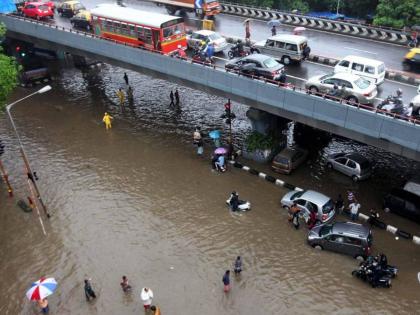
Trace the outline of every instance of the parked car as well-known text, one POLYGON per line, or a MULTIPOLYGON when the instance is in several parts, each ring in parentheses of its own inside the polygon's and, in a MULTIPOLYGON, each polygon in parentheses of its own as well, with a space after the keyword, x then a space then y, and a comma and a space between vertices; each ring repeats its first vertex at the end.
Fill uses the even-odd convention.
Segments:
POLYGON ((281 81, 285 79, 284 69, 284 65, 277 62, 274 58, 261 54, 255 54, 247 56, 233 59, 226 63, 225 66, 226 70, 234 70, 247 75, 253 75, 259 77, 263 77, 267 79, 281 81))
POLYGON ((357 153, 336 153, 328 156, 327 161, 327 167, 338 171, 352 178, 353 181, 357 181, 366 179, 370 177, 372 173, 372 166, 369 160, 361 155, 357 153))
POLYGON ((50 7, 42 2, 26 2, 22 10, 22 12, 23 16, 37 19, 38 20, 48 18, 54 18, 54 14, 50 7))
POLYGON ((251 53, 261 53, 266 54, 272 56, 276 59, 287 65, 294 61, 299 63, 308 57, 310 50, 307 42, 307 38, 303 36, 286 34, 280 34, 268 38, 267 40, 260 41, 255 43, 251 48, 251 53))
POLYGON ((406 54, 402 63, 403 69, 406 71, 411 71, 415 72, 420 73, 420 48, 413 48, 406 54))
POLYGON ((375 59, 371 59, 363 57, 350 55, 340 60, 334 68, 334 73, 343 72, 354 74, 364 78, 368 80, 377 85, 383 84, 385 77, 385 64, 381 61, 375 59))
POLYGON ((420 184, 418 183, 413 183, 409 182, 402 188, 395 188, 384 197, 383 208, 397 214, 419 223, 420 223, 420 190, 419 192, 420 184))
POLYGON ((335 74, 319 75, 315 76, 307 80, 304 86, 313 93, 328 93, 332 91, 334 87, 334 83, 338 85, 340 95, 338 96, 353 103, 372 104, 374 101, 377 94, 377 89, 376 85, 365 79, 353 74, 347 73, 333 73, 335 74))
POLYGON ((73 27, 82 28, 88 30, 86 31, 90 31, 92 28, 92 24, 91 15, 89 11, 85 10, 82 10, 80 11, 70 19, 70 21, 73 27))
POLYGON ((79 1, 75 1, 73 0, 71 1, 67 1, 63 2, 57 6, 57 11, 61 16, 70 18, 77 14, 78 12, 82 10, 86 10, 86 9, 79 1))
POLYGON ((228 46, 226 39, 216 32, 208 30, 200 30, 190 33, 192 34, 187 34, 187 44, 188 48, 192 48, 198 46, 202 40, 208 44, 212 43, 214 45, 214 49, 215 53, 221 52, 221 51, 225 50, 228 46))
POLYGON ((283 208, 290 209, 294 202, 301 210, 301 216, 305 217, 305 218, 309 217, 311 211, 315 211, 317 214, 317 220, 322 223, 326 223, 333 219, 335 212, 334 207, 334 203, 331 198, 321 193, 311 190, 306 190, 302 191, 292 191, 285 194, 281 200, 281 204, 283 208))
POLYGON ((307 240, 312 247, 319 249, 325 249, 349 255, 357 259, 364 259, 370 255, 373 238, 370 229, 360 224, 349 222, 339 222, 332 224, 327 224, 316 226, 309 232, 307 240))
POLYGON ((284 174, 289 174, 300 165, 305 161, 308 155, 308 150, 295 146, 293 147, 286 147, 279 153, 275 156, 272 162, 271 168, 276 172, 284 174))

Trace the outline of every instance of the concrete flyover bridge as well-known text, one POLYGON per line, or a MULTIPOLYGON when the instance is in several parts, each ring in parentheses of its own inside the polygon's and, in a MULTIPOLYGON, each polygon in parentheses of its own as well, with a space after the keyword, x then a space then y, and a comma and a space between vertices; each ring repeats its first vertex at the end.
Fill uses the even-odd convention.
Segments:
POLYGON ((415 160, 420 161, 420 121, 409 121, 389 116, 357 106, 351 106, 308 94, 302 90, 285 88, 271 83, 227 72, 222 68, 214 68, 167 56, 154 52, 128 46, 99 38, 95 35, 57 27, 56 26, 14 16, 0 15, 0 21, 5 23, 8 29, 8 36, 31 42, 43 48, 68 52, 76 55, 89 57, 122 67, 135 70, 210 93, 233 99, 249 106, 332 133, 384 149, 415 160))

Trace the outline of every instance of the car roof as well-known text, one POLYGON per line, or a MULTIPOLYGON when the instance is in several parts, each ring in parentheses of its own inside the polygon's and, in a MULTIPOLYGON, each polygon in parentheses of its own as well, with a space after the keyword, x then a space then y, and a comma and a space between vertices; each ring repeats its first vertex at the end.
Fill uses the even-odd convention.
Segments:
POLYGON ((44 2, 34 1, 30 2, 26 2, 26 5, 33 5, 37 6, 44 5, 48 5, 44 2))
POLYGON ((360 77, 361 76, 357 76, 359 75, 343 72, 337 72, 339 73, 335 73, 330 77, 340 79, 348 81, 353 82, 359 79, 360 77))
POLYGON ((378 66, 382 64, 384 64, 384 62, 377 60, 364 57, 357 56, 353 55, 349 55, 342 59, 343 60, 351 60, 358 63, 369 64, 369 65, 378 66))
POLYGON ((217 32, 215 32, 210 30, 199 30, 195 31, 192 33, 196 33, 201 35, 208 36, 213 34, 217 32))
POLYGON ((327 203, 330 199, 329 197, 321 193, 311 190, 307 190, 302 194, 301 198, 312 202, 318 205, 320 205, 322 206, 327 203))
POLYGON ((306 152, 306 150, 296 146, 294 147, 288 147, 284 148, 281 152, 277 154, 277 156, 281 156, 283 157, 290 158, 294 156, 296 152, 306 152))
POLYGON ((64 3, 69 4, 73 4, 80 3, 80 1, 75 0, 71 0, 69 1, 65 1, 61 3, 64 3))
POLYGON ((270 37, 267 39, 279 41, 283 41, 300 44, 304 42, 307 42, 307 38, 305 36, 286 34, 279 34, 270 37))
POLYGON ((245 57, 244 58, 244 59, 248 59, 258 61, 263 61, 269 58, 273 59, 273 57, 262 54, 253 54, 249 55, 245 57))
POLYGON ((357 223, 349 222, 338 222, 332 225, 332 232, 335 234, 339 234, 353 236, 364 238, 365 238, 369 235, 370 231, 367 227, 357 223))
POLYGON ((361 163, 365 162, 369 162, 369 160, 363 156, 357 153, 347 153, 349 154, 344 155, 348 158, 356 162, 361 163))

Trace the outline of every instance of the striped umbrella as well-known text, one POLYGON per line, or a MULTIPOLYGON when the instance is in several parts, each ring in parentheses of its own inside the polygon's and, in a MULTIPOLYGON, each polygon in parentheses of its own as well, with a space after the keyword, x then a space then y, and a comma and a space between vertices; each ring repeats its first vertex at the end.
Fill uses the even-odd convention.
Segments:
POLYGON ((31 288, 27 291, 26 295, 29 300, 41 300, 50 295, 54 292, 57 286, 57 281, 53 278, 44 278, 44 277, 37 281, 32 283, 31 288))

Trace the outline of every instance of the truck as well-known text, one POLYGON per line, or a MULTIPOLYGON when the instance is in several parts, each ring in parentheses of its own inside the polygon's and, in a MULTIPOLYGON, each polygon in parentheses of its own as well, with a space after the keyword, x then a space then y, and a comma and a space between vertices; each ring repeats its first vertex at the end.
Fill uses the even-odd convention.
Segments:
POLYGON ((181 11, 194 12, 196 16, 201 19, 208 18, 210 19, 221 12, 221 7, 218 1, 219 0, 160 0, 148 0, 156 3, 160 6, 165 6, 169 15, 175 15, 177 11, 181 11))

